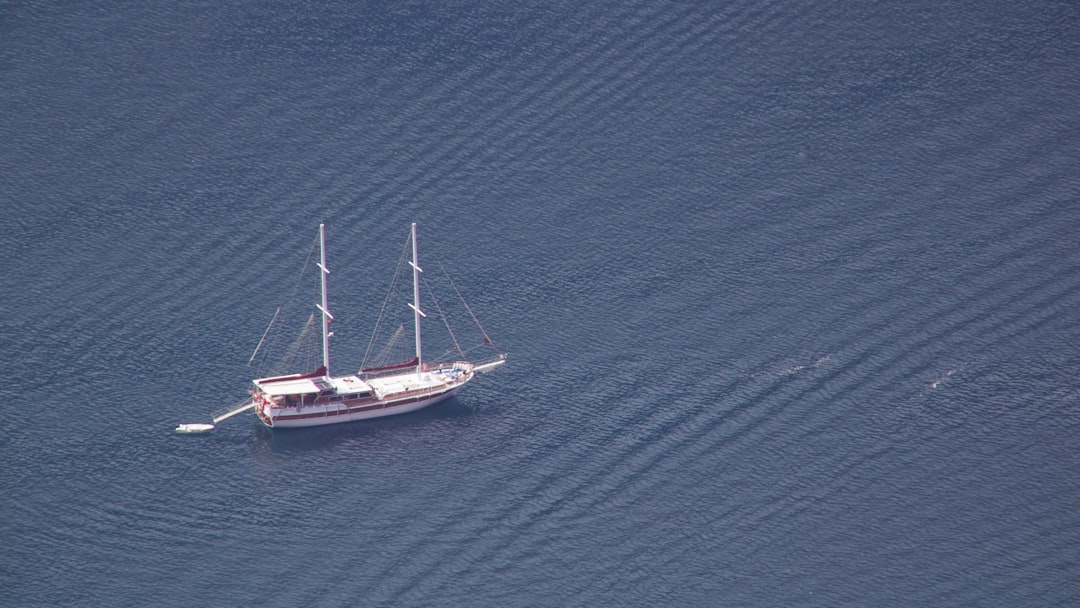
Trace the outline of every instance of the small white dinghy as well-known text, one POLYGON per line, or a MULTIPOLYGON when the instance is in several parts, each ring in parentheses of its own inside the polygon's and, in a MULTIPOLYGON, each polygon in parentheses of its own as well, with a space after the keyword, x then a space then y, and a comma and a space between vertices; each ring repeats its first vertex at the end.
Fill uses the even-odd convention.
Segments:
POLYGON ((185 434, 192 434, 205 433, 211 431, 216 428, 214 424, 196 423, 179 424, 175 430, 176 433, 185 434))

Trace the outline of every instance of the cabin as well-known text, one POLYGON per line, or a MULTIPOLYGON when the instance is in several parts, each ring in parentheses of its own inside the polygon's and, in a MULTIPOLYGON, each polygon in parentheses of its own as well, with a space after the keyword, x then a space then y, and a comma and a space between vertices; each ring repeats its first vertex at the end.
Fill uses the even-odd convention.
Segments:
POLYGON ((253 381, 255 398, 270 402, 275 406, 292 408, 313 405, 325 405, 341 402, 349 402, 373 397, 372 387, 359 377, 354 375, 332 378, 317 373, 323 371, 321 368, 310 374, 301 374, 257 379, 253 381))

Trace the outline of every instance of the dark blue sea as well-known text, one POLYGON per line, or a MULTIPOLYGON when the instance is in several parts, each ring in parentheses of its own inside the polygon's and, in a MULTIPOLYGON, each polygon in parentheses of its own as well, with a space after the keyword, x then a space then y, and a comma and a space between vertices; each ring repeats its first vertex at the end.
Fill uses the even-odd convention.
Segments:
POLYGON ((1080 606, 1080 6, 1071 1, 626 1, 474 2, 8 0, 0 5, 0 598, 1 606, 822 606, 1080 606), (370 328, 411 222, 418 222, 422 260, 441 261, 510 362, 436 407, 399 417, 304 430, 269 431, 250 415, 232 417, 207 436, 178 436, 172 430, 244 399, 254 373, 247 360, 296 277, 321 222, 327 225, 333 360, 339 374, 359 366, 370 328))

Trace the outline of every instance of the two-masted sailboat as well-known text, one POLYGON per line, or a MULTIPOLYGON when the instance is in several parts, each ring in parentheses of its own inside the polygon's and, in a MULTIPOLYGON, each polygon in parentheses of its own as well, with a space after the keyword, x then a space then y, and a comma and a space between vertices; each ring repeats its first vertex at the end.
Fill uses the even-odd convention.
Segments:
MULTIPOLYGON (((420 303, 420 274, 422 270, 417 260, 416 226, 414 222, 410 231, 413 289, 411 307, 414 325, 415 355, 411 360, 369 369, 363 368, 356 374, 332 376, 330 372, 329 325, 333 318, 327 303, 327 277, 329 273, 326 262, 325 225, 319 227, 321 302, 315 305, 321 318, 322 338, 322 365, 310 372, 253 379, 251 400, 238 409, 214 418, 215 423, 241 411, 253 409, 261 422, 269 428, 290 428, 316 426, 360 420, 410 412, 424 408, 450 397, 478 373, 487 371, 505 362, 506 354, 497 352, 494 358, 478 363, 462 360, 428 364, 422 355, 421 320, 425 316, 420 303)), ((493 345, 484 332, 485 342, 493 345)))

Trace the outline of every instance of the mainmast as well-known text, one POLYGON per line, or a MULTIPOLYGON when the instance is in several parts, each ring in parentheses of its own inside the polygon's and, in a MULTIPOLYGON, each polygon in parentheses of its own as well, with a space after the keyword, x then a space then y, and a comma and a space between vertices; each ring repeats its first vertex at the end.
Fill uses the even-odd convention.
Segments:
POLYGON ((410 263, 413 269, 413 303, 408 306, 414 310, 415 338, 415 346, 417 366, 416 370, 419 375, 423 368, 421 346, 421 341, 420 318, 426 315, 420 310, 419 289, 419 273, 424 271, 418 266, 417 253, 416 230, 416 223, 412 223, 411 228, 412 254, 412 260, 410 263))
POLYGON ((316 265, 320 268, 321 288, 321 304, 316 304, 317 308, 322 312, 322 331, 323 365, 325 376, 330 377, 329 362, 329 323, 334 319, 328 309, 326 276, 330 273, 326 266, 325 237, 325 231, 324 224, 320 224, 319 234, 320 242, 320 262, 316 265))

